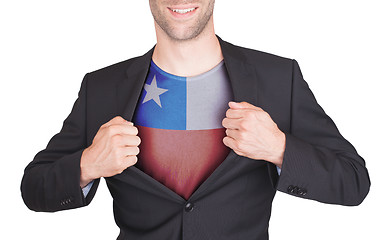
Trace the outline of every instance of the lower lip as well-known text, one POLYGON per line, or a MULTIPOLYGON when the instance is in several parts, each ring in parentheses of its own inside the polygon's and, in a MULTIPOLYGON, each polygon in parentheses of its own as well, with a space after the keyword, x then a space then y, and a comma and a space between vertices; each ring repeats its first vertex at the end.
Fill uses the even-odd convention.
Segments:
POLYGON ((168 8, 170 12, 172 15, 173 16, 176 18, 187 18, 191 16, 196 13, 197 8, 196 8, 192 11, 185 13, 179 13, 175 12, 168 8))

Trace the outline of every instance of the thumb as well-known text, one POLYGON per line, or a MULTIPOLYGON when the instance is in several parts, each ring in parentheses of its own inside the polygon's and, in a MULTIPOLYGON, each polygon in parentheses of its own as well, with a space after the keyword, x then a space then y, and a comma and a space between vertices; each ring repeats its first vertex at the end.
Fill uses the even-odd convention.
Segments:
POLYGON ((236 102, 230 101, 228 105, 229 105, 230 108, 235 109, 259 109, 259 108, 247 102, 236 102))

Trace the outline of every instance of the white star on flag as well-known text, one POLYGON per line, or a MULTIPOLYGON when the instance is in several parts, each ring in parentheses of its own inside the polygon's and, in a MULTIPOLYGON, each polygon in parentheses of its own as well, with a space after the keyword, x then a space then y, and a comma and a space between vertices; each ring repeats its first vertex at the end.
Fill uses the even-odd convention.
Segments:
POLYGON ((150 85, 149 84, 145 84, 144 89, 146 90, 146 94, 142 104, 148 101, 153 100, 162 108, 160 98, 159 96, 167 91, 168 91, 168 89, 158 88, 157 85, 156 79, 156 75, 155 75, 150 85))

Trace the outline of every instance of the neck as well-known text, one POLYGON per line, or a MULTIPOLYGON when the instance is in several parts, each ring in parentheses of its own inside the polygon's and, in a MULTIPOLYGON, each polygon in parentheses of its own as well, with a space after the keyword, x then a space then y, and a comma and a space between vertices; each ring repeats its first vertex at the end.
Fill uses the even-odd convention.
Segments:
POLYGON ((169 73, 180 76, 194 76, 205 72, 216 66, 223 58, 219 42, 214 32, 212 20, 201 33, 201 34, 195 38, 190 40, 178 41, 169 38, 161 28, 156 23, 155 25, 157 41, 152 58, 155 63, 163 70, 169 73))

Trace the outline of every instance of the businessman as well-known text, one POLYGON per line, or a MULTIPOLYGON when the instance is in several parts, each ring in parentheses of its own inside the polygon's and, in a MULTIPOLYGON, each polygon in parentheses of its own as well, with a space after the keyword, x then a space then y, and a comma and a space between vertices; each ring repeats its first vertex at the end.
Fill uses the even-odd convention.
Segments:
POLYGON ((370 182, 364 161, 349 142, 341 136, 333 122, 318 104, 303 78, 298 63, 294 60, 232 45, 215 35, 213 20, 214 0, 150 0, 149 4, 154 20, 157 39, 156 45, 144 55, 118 63, 85 75, 76 101, 60 132, 52 137, 46 148, 38 153, 25 170, 21 186, 22 196, 27 206, 32 210, 54 212, 88 205, 95 194, 101 177, 105 178, 114 202, 114 212, 116 223, 120 229, 119 239, 268 239, 268 226, 272 201, 277 190, 299 197, 332 204, 359 205, 369 192, 370 182))

